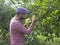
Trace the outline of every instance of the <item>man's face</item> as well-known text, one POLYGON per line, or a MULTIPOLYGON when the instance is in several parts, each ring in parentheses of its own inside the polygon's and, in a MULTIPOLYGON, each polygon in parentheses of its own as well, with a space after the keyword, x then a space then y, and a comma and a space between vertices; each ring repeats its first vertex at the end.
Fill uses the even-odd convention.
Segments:
POLYGON ((22 17, 25 18, 26 18, 27 14, 23 14, 22 17))
POLYGON ((23 15, 19 15, 20 19, 22 19, 26 18, 27 15, 25 14, 21 14, 23 15))

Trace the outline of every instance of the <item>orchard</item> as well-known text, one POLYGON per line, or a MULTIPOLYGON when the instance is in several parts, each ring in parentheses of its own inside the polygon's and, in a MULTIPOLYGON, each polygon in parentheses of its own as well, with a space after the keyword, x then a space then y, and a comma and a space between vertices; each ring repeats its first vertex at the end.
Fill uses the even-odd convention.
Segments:
POLYGON ((24 21, 22 22, 26 24, 26 28, 28 28, 29 27, 31 23, 31 19, 36 17, 37 19, 37 21, 36 21, 33 31, 29 34, 31 35, 25 35, 25 45, 60 45, 60 0, 12 0, 4 1, 6 0, 1 0, 0 3, 0 41, 1 39, 0 44, 2 45, 6 45, 4 44, 8 45, 10 44, 9 40, 10 42, 9 38, 10 38, 9 28, 9 24, 11 19, 15 14, 15 12, 16 8, 22 6, 28 9, 29 11, 30 9, 30 13, 28 14, 27 15, 26 19, 22 20, 24 21), (8 44, 7 43, 8 41, 8 44))

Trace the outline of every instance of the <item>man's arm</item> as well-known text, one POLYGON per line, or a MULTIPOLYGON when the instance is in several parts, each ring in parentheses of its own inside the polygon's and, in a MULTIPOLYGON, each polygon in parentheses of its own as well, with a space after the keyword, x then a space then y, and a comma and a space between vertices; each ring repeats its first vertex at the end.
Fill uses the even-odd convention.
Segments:
POLYGON ((29 28, 28 29, 25 27, 19 22, 14 22, 15 30, 26 34, 30 34, 34 26, 34 24, 32 22, 29 28))

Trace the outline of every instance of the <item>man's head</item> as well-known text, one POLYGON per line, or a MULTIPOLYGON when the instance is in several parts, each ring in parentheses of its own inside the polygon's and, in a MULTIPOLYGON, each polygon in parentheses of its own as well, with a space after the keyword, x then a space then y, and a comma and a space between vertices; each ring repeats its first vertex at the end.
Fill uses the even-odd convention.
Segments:
POLYGON ((18 18, 22 19, 25 18, 27 13, 29 13, 29 10, 26 9, 22 7, 20 7, 16 9, 16 13, 18 17, 18 18))

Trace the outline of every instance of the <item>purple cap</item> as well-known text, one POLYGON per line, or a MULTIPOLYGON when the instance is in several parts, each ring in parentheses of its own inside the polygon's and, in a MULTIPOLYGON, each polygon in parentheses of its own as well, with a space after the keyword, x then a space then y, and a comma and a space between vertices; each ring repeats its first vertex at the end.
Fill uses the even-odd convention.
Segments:
POLYGON ((23 7, 20 7, 16 9, 16 14, 25 14, 29 13, 29 10, 28 10, 23 7))

